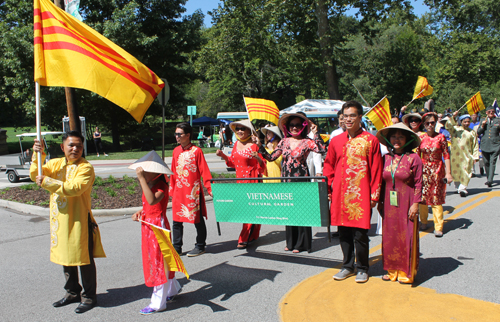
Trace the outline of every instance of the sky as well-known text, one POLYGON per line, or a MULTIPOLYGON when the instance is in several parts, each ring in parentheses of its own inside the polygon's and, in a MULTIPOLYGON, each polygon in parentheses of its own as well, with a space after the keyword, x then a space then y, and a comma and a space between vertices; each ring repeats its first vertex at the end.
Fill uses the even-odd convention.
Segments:
MULTIPOLYGON (((200 9, 202 10, 205 16, 205 21, 204 19, 205 26, 210 27, 211 25, 211 16, 208 15, 207 12, 217 8, 220 2, 222 5, 222 1, 216 0, 188 0, 185 6, 187 10, 184 14, 191 15, 195 10, 200 9)), ((415 15, 420 16, 427 11, 428 11, 428 7, 423 3, 423 0, 412 0, 412 4, 415 9, 415 15)))

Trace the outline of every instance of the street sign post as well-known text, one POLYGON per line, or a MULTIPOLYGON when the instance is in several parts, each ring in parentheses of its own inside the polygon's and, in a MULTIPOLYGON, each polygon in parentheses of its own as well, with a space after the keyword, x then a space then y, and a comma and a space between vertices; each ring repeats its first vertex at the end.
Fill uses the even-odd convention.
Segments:
POLYGON ((158 94, 157 98, 163 108, 162 125, 162 160, 164 160, 165 156, 165 107, 169 99, 170 95, 170 90, 167 79, 162 78, 162 79, 165 84, 165 86, 159 94, 158 94))
POLYGON ((196 106, 187 106, 187 115, 191 116, 190 117, 190 124, 192 127, 192 116, 195 115, 196 115, 196 106))

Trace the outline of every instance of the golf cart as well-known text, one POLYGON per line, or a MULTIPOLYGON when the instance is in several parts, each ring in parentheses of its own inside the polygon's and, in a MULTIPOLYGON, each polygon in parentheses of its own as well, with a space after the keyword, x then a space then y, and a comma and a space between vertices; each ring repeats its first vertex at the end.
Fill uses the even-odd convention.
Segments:
MULTIPOLYGON (((36 137, 38 133, 24 133, 22 134, 16 135, 19 139, 19 141, 21 152, 19 156, 19 164, 13 165, 6 165, 5 171, 9 182, 14 183, 18 182, 20 178, 24 178, 29 177, 29 171, 31 162, 32 154, 31 149, 23 150, 22 139, 26 137, 36 137)), ((51 157, 56 157, 58 153, 57 148, 49 148, 45 139, 45 135, 50 135, 57 136, 62 134, 65 132, 40 132, 46 148, 48 147, 48 151, 46 159, 47 162, 51 157)))

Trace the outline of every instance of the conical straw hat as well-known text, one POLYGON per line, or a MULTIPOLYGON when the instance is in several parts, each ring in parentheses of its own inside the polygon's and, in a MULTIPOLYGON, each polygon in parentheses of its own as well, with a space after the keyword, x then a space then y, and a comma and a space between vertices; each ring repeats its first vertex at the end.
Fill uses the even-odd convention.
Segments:
POLYGON ((377 132, 376 136, 381 144, 388 146, 389 144, 387 141, 391 139, 387 137, 388 133, 391 129, 396 129, 410 133, 413 140, 411 143, 411 149, 417 148, 420 144, 421 141, 418 135, 409 128, 409 127, 402 123, 396 123, 396 124, 388 126, 382 129, 377 132))
POLYGON ((147 154, 143 157, 134 162, 134 163, 127 168, 131 169, 135 169, 139 167, 142 167, 144 171, 154 173, 158 173, 171 175, 173 173, 168 166, 154 150, 147 154))

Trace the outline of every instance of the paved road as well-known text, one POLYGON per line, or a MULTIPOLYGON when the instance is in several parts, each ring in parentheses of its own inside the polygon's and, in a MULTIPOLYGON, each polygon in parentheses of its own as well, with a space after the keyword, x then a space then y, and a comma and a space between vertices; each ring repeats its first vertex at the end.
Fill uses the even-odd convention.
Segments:
MULTIPOLYGON (((123 175, 127 175, 131 177, 136 177, 135 171, 128 169, 128 166, 136 160, 108 160, 104 158, 103 159, 90 161, 94 166, 96 175, 105 178, 111 175, 115 177, 123 177, 123 175)), ((207 164, 212 172, 219 173, 223 173, 227 172, 227 168, 224 161, 223 161, 213 153, 206 155, 207 164)), ((31 183, 30 178, 21 179, 19 183, 10 183, 7 178, 5 172, 0 172, 0 189, 18 186, 21 184, 31 183)), ((11 164, 17 162, 17 156, 9 155, 7 156, 0 156, 0 165, 5 164, 11 164)), ((166 158, 166 163, 170 166, 172 157, 166 158)))
MULTIPOLYGON (((99 306, 82 317, 73 312, 76 304, 56 309, 51 306, 52 302, 62 297, 64 280, 61 267, 49 262, 49 224, 46 217, 33 216, 0 209, 0 259, 0 284, 3 290, 0 294, 0 309, 3 321, 71 321, 75 320, 106 321, 134 320, 140 318, 138 311, 149 303, 151 289, 144 286, 141 259, 139 224, 131 221, 128 216, 98 217, 107 259, 97 259, 99 306)), ((342 257, 337 238, 327 243, 325 228, 313 228, 313 252, 295 255, 284 251, 284 229, 280 226, 263 226, 259 240, 246 251, 235 250, 236 241, 241 225, 222 223, 222 236, 217 235, 212 204, 209 204, 208 243, 207 253, 197 258, 182 257, 191 276, 190 281, 177 274, 184 290, 174 303, 169 304, 167 311, 147 317, 152 321, 280 321, 279 302, 293 287, 305 279, 338 265, 342 257)), ((422 237, 420 269, 416 279, 416 286, 434 289, 441 293, 453 293, 500 304, 499 275, 497 266, 500 244, 496 242, 500 223, 498 212, 500 201, 499 197, 482 195, 487 192, 500 190, 498 180, 492 190, 484 187, 484 178, 474 178, 471 183, 471 197, 461 198, 449 188, 445 210, 449 211, 446 217, 459 216, 445 224, 445 236, 439 239, 430 234, 422 237)), ((185 232, 185 252, 194 244, 195 231, 193 226, 187 225, 185 232)), ((373 251, 372 256, 375 260, 382 237, 372 235, 376 225, 372 225, 370 246, 373 251)), ((379 278, 383 272, 381 262, 376 262, 370 269, 371 278, 379 278)), ((364 309, 363 303, 353 303, 360 310, 364 309)), ((344 282, 346 288, 355 283, 344 282)), ((436 311, 436 321, 440 320, 436 311)))

